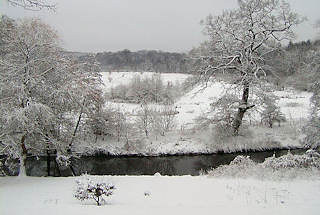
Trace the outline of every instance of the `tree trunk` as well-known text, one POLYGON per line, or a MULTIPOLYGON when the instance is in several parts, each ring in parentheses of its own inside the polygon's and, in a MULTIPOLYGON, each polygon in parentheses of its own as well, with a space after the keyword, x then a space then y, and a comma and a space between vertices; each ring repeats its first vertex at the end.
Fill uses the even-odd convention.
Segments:
POLYGON ((239 129, 242 123, 243 117, 247 110, 253 107, 254 107, 254 105, 248 106, 249 90, 249 84, 244 84, 243 88, 243 92, 241 102, 240 104, 236 115, 232 126, 233 128, 233 134, 234 136, 238 136, 239 132, 239 129))
POLYGON ((48 148, 47 150, 47 176, 50 176, 51 168, 50 166, 51 162, 50 152, 48 148))
POLYGON ((19 174, 18 176, 22 177, 27 176, 26 173, 26 164, 27 154, 27 150, 24 142, 25 140, 25 136, 23 136, 21 140, 21 150, 22 148, 20 155, 19 161, 20 163, 20 167, 19 174))
POLYGON ((75 137, 78 130, 78 126, 79 127, 83 112, 81 111, 83 111, 81 107, 81 110, 79 114, 79 115, 74 131, 70 142, 68 146, 68 149, 67 150, 70 155, 71 153, 71 148, 75 137))
POLYGON ((69 144, 68 150, 67 150, 71 155, 71 148, 75 137, 78 130, 78 128, 80 124, 82 117, 83 111, 83 107, 85 103, 85 101, 84 99, 82 106, 80 110, 79 116, 77 121, 76 126, 74 130, 72 138, 69 144))

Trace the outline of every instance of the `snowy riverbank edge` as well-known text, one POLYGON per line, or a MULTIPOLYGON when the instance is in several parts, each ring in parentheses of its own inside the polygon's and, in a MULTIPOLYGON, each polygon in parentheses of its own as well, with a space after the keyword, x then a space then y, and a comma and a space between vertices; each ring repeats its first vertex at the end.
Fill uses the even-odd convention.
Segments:
POLYGON ((208 151, 195 152, 191 152, 163 153, 152 154, 144 153, 129 153, 131 152, 125 153, 121 153, 115 154, 103 151, 104 150, 99 150, 95 152, 91 153, 82 153, 76 152, 76 157, 87 156, 97 156, 118 157, 155 157, 162 156, 160 157, 171 156, 189 156, 206 155, 210 155, 217 154, 221 155, 225 154, 242 153, 269 152, 286 150, 290 151, 291 150, 306 150, 309 148, 302 147, 298 147, 292 146, 294 147, 289 147, 285 146, 287 147, 278 147, 270 148, 259 150, 254 149, 238 150, 226 152, 222 151, 212 151, 208 150, 208 151))
POLYGON ((93 156, 97 155, 116 156, 157 156, 192 155, 222 154, 245 152, 256 152, 284 150, 302 149, 306 148, 298 138, 293 140, 288 137, 282 142, 279 140, 267 139, 262 135, 257 135, 253 138, 233 137, 234 138, 238 138, 224 144, 218 143, 208 143, 209 140, 204 141, 198 138, 193 138, 177 139, 173 141, 162 142, 158 141, 149 141, 143 142, 138 146, 127 148, 125 144, 121 143, 107 142, 102 142, 91 144, 86 143, 77 145, 73 148, 73 154, 80 156, 93 156))

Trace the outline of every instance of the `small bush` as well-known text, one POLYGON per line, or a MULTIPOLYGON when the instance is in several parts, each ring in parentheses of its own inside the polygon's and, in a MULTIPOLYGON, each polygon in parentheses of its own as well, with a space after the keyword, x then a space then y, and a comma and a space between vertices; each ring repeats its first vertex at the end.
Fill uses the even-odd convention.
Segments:
POLYGON ((69 166, 71 162, 70 158, 71 159, 72 158, 68 155, 65 155, 58 153, 56 157, 56 162, 58 163, 59 167, 63 167, 64 168, 69 167, 69 166))
POLYGON ((274 123, 277 122, 278 122, 279 128, 281 122, 285 122, 286 120, 285 115, 281 112, 279 107, 276 104, 276 102, 277 98, 273 97, 265 97, 264 100, 265 109, 260 113, 261 118, 261 122, 265 124, 269 127, 272 128, 274 123))
POLYGON ((80 179, 76 180, 77 186, 77 188, 75 194, 75 198, 82 201, 87 200, 93 199, 97 204, 99 207, 103 201, 104 203, 105 201, 103 197, 107 197, 112 195, 114 190, 115 190, 115 186, 112 184, 103 182, 99 182, 94 180, 87 175, 84 175, 82 179, 80 179))
POLYGON ((244 156, 241 155, 237 156, 234 160, 230 162, 230 165, 236 165, 241 169, 247 168, 248 167, 254 165, 254 163, 250 158, 250 156, 244 156))
POLYGON ((237 177, 244 178, 249 176, 253 172, 256 167, 257 164, 251 160, 249 156, 241 156, 241 155, 236 157, 233 161, 231 161, 229 165, 224 165, 217 167, 219 168, 214 169, 209 172, 209 175, 217 177, 237 177))

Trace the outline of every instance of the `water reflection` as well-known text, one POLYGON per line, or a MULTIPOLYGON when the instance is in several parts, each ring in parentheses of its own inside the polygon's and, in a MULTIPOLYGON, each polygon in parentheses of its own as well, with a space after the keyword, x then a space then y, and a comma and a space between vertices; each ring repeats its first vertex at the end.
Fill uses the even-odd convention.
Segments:
MULTIPOLYGON (((263 162, 266 158, 271 156, 275 153, 276 157, 287 154, 288 150, 280 150, 276 151, 243 153, 223 154, 199 155, 177 156, 144 157, 116 157, 100 156, 82 157, 79 159, 74 159, 72 162, 73 167, 77 175, 84 173, 95 175, 152 175, 158 172, 162 175, 199 175, 200 171, 205 171, 219 166, 220 165, 228 164, 238 155, 247 155, 251 157, 251 159, 257 162, 263 162)), ((27 174, 33 176, 47 176, 46 159, 44 156, 38 160, 33 158, 29 158, 27 164, 27 174)), ((61 176, 67 176, 72 175, 70 169, 60 169, 61 176)), ((292 154, 301 154, 306 150, 292 150, 292 154)), ((57 175, 56 169, 52 168, 51 175, 57 175)))

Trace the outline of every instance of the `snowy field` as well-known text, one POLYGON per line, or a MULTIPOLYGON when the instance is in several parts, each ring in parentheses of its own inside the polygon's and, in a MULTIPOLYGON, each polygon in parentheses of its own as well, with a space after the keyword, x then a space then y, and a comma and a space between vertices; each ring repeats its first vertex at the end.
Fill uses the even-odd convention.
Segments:
MULTIPOLYGON (((189 92, 183 96, 174 104, 179 112, 177 115, 177 126, 180 127, 187 128, 195 124, 194 120, 201 115, 207 113, 210 109, 210 104, 220 98, 230 87, 230 85, 219 82, 209 84, 204 90, 202 86, 197 86, 189 92)), ((285 115, 287 119, 298 121, 306 119, 310 112, 310 98, 313 94, 306 92, 301 92, 289 89, 285 91, 275 91, 274 93, 279 97, 278 104, 281 110, 285 115)), ((139 75, 141 78, 146 77, 150 77, 155 73, 147 72, 140 73, 138 72, 102 72, 102 78, 104 85, 104 90, 106 91, 121 84, 128 84, 133 77, 139 75)), ((161 75, 164 85, 168 82, 175 83, 179 82, 181 84, 191 75, 184 74, 162 73, 161 75)), ((125 104, 109 103, 110 106, 121 108, 124 112, 133 113, 139 109, 140 105, 132 104, 125 104)))
MULTIPOLYGON (((114 195, 110 197, 105 205, 98 207, 94 201, 81 202, 73 197, 76 186, 75 180, 80 177, 62 177, 58 178, 34 177, 0 177, 0 215, 29 215, 40 214, 53 215, 66 214, 71 215, 130 214, 134 215, 165 214, 196 214, 265 215, 276 214, 293 215, 297 214, 316 215, 320 214, 320 180, 319 176, 308 178, 289 180, 269 180, 229 178, 217 178, 205 176, 92 176, 100 180, 114 183, 116 187, 114 195)), ((278 103, 288 122, 283 126, 271 129, 261 126, 257 126, 250 130, 252 136, 250 140, 240 137, 234 140, 235 145, 231 146, 226 143, 222 146, 214 145, 212 138, 208 133, 192 130, 195 118, 209 111, 209 103, 220 97, 226 91, 226 86, 219 81, 200 91, 200 87, 196 87, 178 100, 175 104, 177 108, 177 128, 158 139, 151 138, 141 142, 137 145, 131 145, 126 149, 124 144, 107 140, 100 140, 96 143, 88 143, 77 146, 77 150, 81 152, 94 153, 98 151, 118 155, 129 154, 157 155, 162 154, 215 153, 217 149, 227 151, 252 149, 257 147, 261 150, 274 147, 299 147, 301 134, 299 130, 307 118, 310 110, 310 93, 300 92, 292 90, 274 92, 280 97, 278 103)), ((126 85, 135 73, 103 73, 105 91, 121 83, 126 85)), ((183 74, 162 74, 164 82, 169 81, 182 83, 188 76, 183 74)), ((133 115, 139 106, 134 104, 126 104, 108 103, 107 105, 119 107, 125 112, 133 115)), ((137 73, 141 75, 151 75, 151 73, 137 73)))
MULTIPOLYGON (((105 90, 109 90, 110 88, 115 87, 121 84, 127 85, 125 84, 127 84, 131 81, 133 77, 138 76, 142 78, 147 78, 145 77, 151 78, 154 73, 150 72, 102 72, 102 80, 105 86, 104 87, 105 90)), ((182 83, 189 75, 185 74, 165 73, 161 73, 161 77, 164 84, 166 84, 169 82, 173 84, 178 83, 176 82, 182 83)))
POLYGON ((73 197, 75 188, 75 177, 58 178, 10 177, 0 177, 0 215, 33 215, 37 214, 54 215, 93 215, 110 214, 114 215, 127 214, 135 215, 194 214, 265 215, 302 215, 320 215, 320 180, 264 181, 253 179, 218 179, 205 176, 192 177, 188 176, 173 177, 161 176, 96 176, 101 180, 110 181, 114 183, 117 189, 105 205, 99 207, 93 202, 81 202, 73 197))
MULTIPOLYGON (((107 154, 120 155, 142 155, 153 156, 165 154, 214 153, 218 151, 227 152, 254 150, 262 151, 283 148, 298 148, 303 146, 302 142, 304 135, 301 130, 307 120, 310 113, 310 98, 313 94, 306 92, 301 92, 290 89, 283 91, 274 91, 279 98, 277 102, 281 111, 285 116, 288 122, 283 122, 279 128, 276 122, 273 129, 261 124, 258 111, 252 114, 250 119, 246 118, 245 122, 251 122, 246 136, 241 136, 227 139, 222 144, 217 142, 214 135, 211 130, 198 129, 195 119, 202 115, 207 116, 211 108, 210 104, 220 98, 231 86, 221 82, 215 82, 210 84, 204 89, 200 86, 195 87, 177 100, 174 106, 177 113, 174 120, 176 127, 164 136, 149 137, 141 140, 137 143, 127 145, 123 142, 115 141, 111 139, 100 139, 95 143, 87 143, 77 145, 75 151, 80 153, 89 155, 99 151, 107 154)), ((152 73, 146 72, 142 73, 134 72, 103 72, 102 77, 105 84, 105 91, 120 84, 127 84, 136 75, 143 77, 152 75, 152 73)), ((106 106, 118 109, 129 116, 129 121, 134 121, 134 117, 142 110, 139 104, 132 104, 107 102, 106 106)), ((164 84, 169 81, 182 84, 189 76, 185 74, 170 74, 162 73, 161 76, 164 84)), ((156 103, 148 105, 153 108, 160 107, 156 103)))

